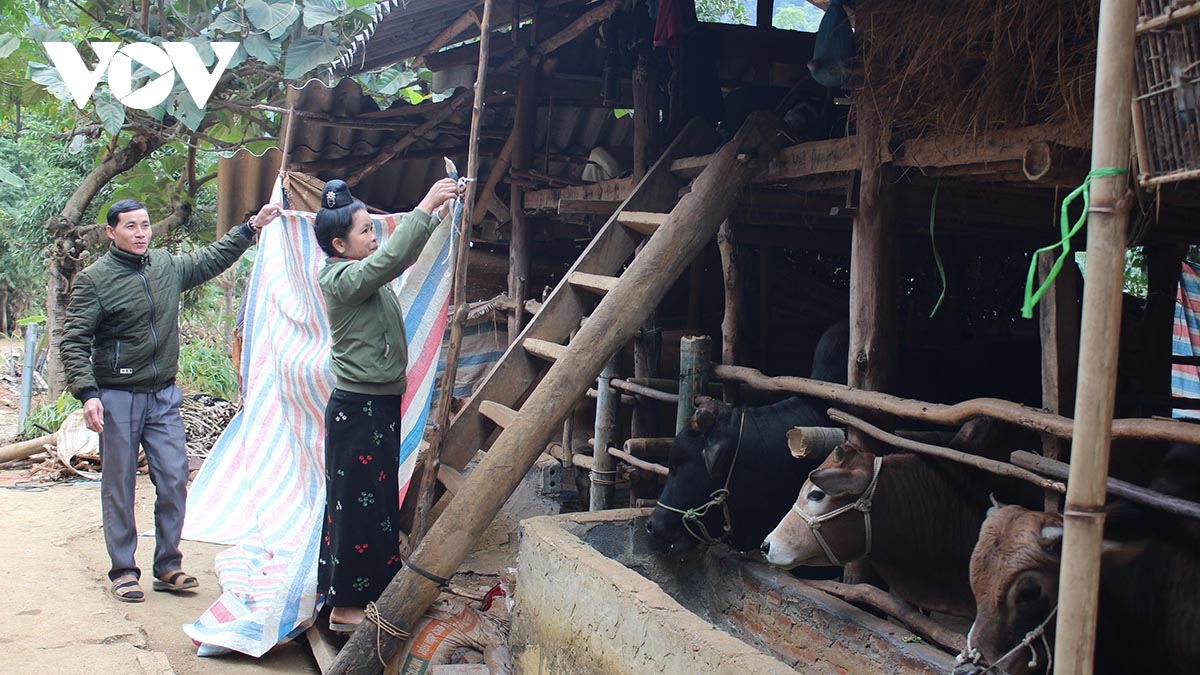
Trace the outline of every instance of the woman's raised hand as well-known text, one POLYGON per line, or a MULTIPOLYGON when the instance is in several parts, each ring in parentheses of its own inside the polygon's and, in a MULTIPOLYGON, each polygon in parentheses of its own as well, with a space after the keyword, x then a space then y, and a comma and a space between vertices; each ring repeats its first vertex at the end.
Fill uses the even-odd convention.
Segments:
POLYGON ((454 179, 448 178, 444 178, 434 183, 430 188, 426 195, 417 206, 417 209, 422 211, 428 214, 432 214, 446 203, 459 195, 458 183, 454 179))

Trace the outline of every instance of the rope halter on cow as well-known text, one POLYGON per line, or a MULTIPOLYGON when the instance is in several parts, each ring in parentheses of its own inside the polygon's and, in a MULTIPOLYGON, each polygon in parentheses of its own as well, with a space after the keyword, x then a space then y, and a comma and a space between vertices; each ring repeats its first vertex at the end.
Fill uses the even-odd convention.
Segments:
POLYGON ((731 535, 732 531, 730 513, 727 501, 730 493, 728 488, 740 449, 745 419, 745 412, 741 409, 737 442, 724 486, 712 492, 708 501, 698 507, 686 509, 681 509, 667 505, 660 500, 657 505, 667 511, 681 514, 685 530, 698 542, 708 545, 712 545, 720 543, 731 535), (720 537, 715 538, 710 535, 702 520, 713 506, 721 506, 723 513, 723 530, 720 537))
MULTIPOLYGON (((1023 639, 1007 652, 994 659, 992 663, 975 675, 983 675, 994 670, 999 670, 999 664, 1004 663, 1008 658, 1024 649, 1029 649, 1031 656, 1027 666, 1031 669, 1037 668, 1038 662, 1038 656, 1036 650, 1033 646, 1033 642, 1040 638, 1046 653, 1047 663, 1045 673, 1049 675, 1052 671, 1053 661, 1053 651, 1046 636, 1046 628, 1055 616, 1058 608, 1057 604, 1039 625, 1025 635, 1023 639)), ((955 661, 958 666, 967 663, 978 665, 982 655, 972 644, 972 639, 975 623, 973 623, 966 636, 966 648, 957 655, 955 661)))
POLYGON ((801 509, 797 504, 793 504, 792 509, 808 526, 813 536, 824 552, 829 563, 835 566, 842 566, 846 564, 839 560, 821 533, 821 527, 823 523, 851 510, 857 510, 863 514, 865 534, 865 548, 862 558, 870 553, 872 545, 872 535, 870 514, 873 495, 876 489, 883 458, 878 456, 874 459, 871 479, 867 487, 857 500, 824 514, 813 516, 801 509))

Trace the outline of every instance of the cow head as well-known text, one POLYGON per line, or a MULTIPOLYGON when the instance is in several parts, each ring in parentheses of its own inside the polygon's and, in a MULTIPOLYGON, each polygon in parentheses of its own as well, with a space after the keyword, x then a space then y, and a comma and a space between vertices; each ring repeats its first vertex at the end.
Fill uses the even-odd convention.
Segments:
POLYGON ((876 472, 875 454, 857 449, 852 443, 844 443, 833 451, 818 468, 812 471, 802 487, 796 503, 762 544, 762 551, 769 563, 788 568, 799 566, 828 566, 848 563, 865 556, 869 549, 866 521, 869 516, 869 504, 865 511, 853 506, 862 503, 863 496, 874 489, 876 472), (811 523, 818 523, 819 534, 811 523))
MULTIPOLYGON (((978 612, 969 636, 967 657, 970 661, 955 668, 955 675, 975 675, 989 668, 1012 675, 1031 675, 1045 672, 1049 652, 1053 646, 1063 531, 1061 515, 1032 511, 1016 505, 989 508, 970 562, 970 581, 978 612)), ((1102 564, 1126 564, 1143 550, 1143 542, 1117 542, 1106 540, 1102 548, 1102 564)))
POLYGON ((738 445, 740 429, 734 426, 736 417, 731 407, 705 396, 695 398, 696 409, 685 428, 677 435, 669 454, 667 479, 658 503, 647 524, 647 528, 656 542, 672 552, 686 550, 698 542, 711 543, 724 537, 728 526, 724 491, 738 445))

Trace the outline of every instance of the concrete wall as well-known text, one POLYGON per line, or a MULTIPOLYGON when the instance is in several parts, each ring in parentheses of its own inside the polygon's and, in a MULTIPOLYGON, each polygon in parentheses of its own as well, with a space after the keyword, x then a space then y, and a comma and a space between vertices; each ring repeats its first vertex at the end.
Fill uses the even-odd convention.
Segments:
POLYGON ((953 658, 926 645, 905 643, 906 630, 864 613, 835 598, 797 583, 788 575, 760 563, 739 560, 716 549, 681 560, 668 560, 652 548, 644 530, 645 510, 618 510, 535 518, 522 522, 515 610, 510 644, 514 657, 514 672, 520 675, 663 674, 694 675, 770 675, 799 672, 826 675, 854 673, 946 673, 952 668, 953 658))

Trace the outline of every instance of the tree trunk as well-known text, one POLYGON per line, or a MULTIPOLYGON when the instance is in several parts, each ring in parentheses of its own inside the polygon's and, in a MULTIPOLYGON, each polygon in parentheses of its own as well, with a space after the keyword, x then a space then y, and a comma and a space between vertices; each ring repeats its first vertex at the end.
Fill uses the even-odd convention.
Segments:
POLYGON ((59 352, 71 284, 75 275, 88 264, 88 248, 100 239, 100 230, 96 228, 85 229, 81 219, 95 195, 116 176, 131 169, 162 145, 162 139, 146 133, 138 133, 122 148, 108 154, 84 179, 68 199, 61 212, 48 220, 46 226, 52 238, 50 270, 47 287, 47 329, 50 335, 46 377, 52 397, 57 397, 66 385, 59 352))

